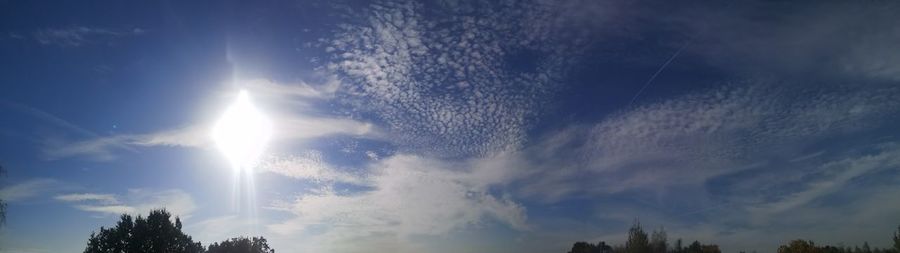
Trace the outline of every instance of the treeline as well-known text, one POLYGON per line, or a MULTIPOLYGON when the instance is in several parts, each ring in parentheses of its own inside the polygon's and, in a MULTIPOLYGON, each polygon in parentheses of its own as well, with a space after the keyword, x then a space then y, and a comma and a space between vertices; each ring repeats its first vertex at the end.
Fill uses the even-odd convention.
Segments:
POLYGON ((180 218, 176 217, 174 224, 171 219, 171 214, 164 210, 152 210, 147 217, 139 216, 135 217, 125 214, 121 215, 120 219, 114 227, 107 228, 101 227, 99 231, 91 234, 84 252, 89 253, 156 253, 160 252, 175 253, 274 253, 274 249, 269 247, 265 238, 261 237, 255 237, 251 238, 243 237, 232 238, 218 243, 214 243, 205 248, 200 241, 195 242, 190 235, 183 233, 180 218))
POLYGON ((694 241, 688 245, 683 245, 682 239, 677 239, 672 246, 668 242, 667 234, 664 229, 654 230, 649 236, 643 229, 639 222, 635 221, 634 225, 629 229, 628 236, 625 245, 610 245, 603 241, 596 244, 592 244, 587 242, 576 242, 568 253, 722 253, 717 244, 703 244, 698 241, 694 241))
MULTIPOLYGON (((644 231, 639 222, 635 221, 634 225, 628 230, 628 237, 624 245, 610 245, 603 241, 594 244, 586 242, 576 242, 568 253, 721 253, 719 246, 715 244, 704 244, 696 241, 684 246, 681 239, 677 239, 671 246, 668 242, 667 234, 664 229, 654 230, 649 235, 644 231)), ((893 235, 893 248, 871 248, 866 241, 861 247, 833 246, 828 245, 818 246, 813 242, 808 240, 794 240, 785 245, 781 245, 777 250, 778 253, 900 253, 900 225, 893 235)))
POLYGON ((880 248, 871 248, 866 241, 862 246, 863 247, 857 246, 852 247, 846 246, 833 246, 829 245, 817 246, 813 241, 807 240, 794 240, 785 245, 781 245, 778 249, 778 253, 900 253, 900 226, 898 226, 898 231, 894 232, 893 237, 893 247, 884 249, 880 248))

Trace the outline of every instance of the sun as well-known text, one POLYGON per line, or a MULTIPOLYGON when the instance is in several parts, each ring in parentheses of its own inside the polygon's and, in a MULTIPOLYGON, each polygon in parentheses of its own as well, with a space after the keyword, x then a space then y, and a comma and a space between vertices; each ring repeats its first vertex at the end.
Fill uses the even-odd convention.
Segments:
POLYGON ((269 140, 272 134, 272 125, 270 120, 259 110, 254 106, 248 93, 246 90, 241 90, 238 95, 236 101, 227 108, 212 130, 212 137, 217 147, 224 155, 235 169, 243 170, 252 168, 264 151, 269 140))

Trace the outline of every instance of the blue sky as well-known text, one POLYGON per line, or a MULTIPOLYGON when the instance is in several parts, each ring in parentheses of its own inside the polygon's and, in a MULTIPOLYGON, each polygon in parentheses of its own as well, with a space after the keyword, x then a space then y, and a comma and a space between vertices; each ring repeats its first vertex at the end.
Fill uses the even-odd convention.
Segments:
POLYGON ((0 163, 8 172, 0 187, 0 197, 9 203, 7 225, 0 229, 0 252, 78 252, 92 231, 113 224, 120 212, 140 214, 162 206, 183 218, 186 232, 206 243, 242 235, 264 235, 278 252, 563 252, 575 241, 623 242, 626 229, 636 217, 649 228, 665 227, 671 238, 718 243, 726 252, 749 251, 770 252, 788 239, 802 238, 833 244, 887 246, 890 232, 900 223, 900 64, 900 24, 895 17, 900 5, 887 2, 738 2, 550 1, 537 0, 501 2, 305 1, 237 2, 4 1, 0 7, 0 163), (273 120, 274 135, 252 176, 255 200, 233 205, 233 172, 210 138, 212 125, 242 88, 250 93, 255 104, 273 120))

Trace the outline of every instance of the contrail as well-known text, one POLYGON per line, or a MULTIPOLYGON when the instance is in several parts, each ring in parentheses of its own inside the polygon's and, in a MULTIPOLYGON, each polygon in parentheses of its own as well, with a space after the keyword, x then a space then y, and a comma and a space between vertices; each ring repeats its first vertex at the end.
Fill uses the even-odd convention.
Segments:
POLYGON ((627 107, 631 107, 636 100, 642 93, 656 78, 683 50, 691 44, 694 38, 691 38, 683 45, 671 56, 665 62, 645 83, 641 89, 635 94, 629 103, 627 107))

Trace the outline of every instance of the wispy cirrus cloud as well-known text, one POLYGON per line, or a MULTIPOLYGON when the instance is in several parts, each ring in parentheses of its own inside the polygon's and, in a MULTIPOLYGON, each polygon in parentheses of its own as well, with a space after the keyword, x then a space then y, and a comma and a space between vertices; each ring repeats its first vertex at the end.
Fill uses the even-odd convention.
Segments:
POLYGON ((72 26, 63 28, 48 28, 35 31, 32 35, 34 40, 43 45, 49 45, 63 47, 78 47, 95 44, 106 44, 115 43, 115 40, 122 38, 143 35, 146 31, 140 28, 122 29, 117 29, 83 26, 72 26))
POLYGON ((62 201, 70 202, 91 201, 96 201, 108 203, 117 203, 118 201, 115 195, 109 194, 82 193, 78 193, 74 194, 67 194, 55 196, 54 199, 62 201))
POLYGON ((595 124, 576 127, 550 135, 526 152, 533 152, 533 157, 547 158, 548 163, 561 169, 547 169, 535 185, 556 190, 550 191, 524 189, 534 194, 552 198, 548 193, 566 195, 576 192, 589 193, 611 193, 637 188, 651 188, 682 184, 701 184, 711 177, 790 154, 791 159, 813 153, 805 150, 816 148, 822 138, 846 138, 853 135, 882 129, 893 121, 900 105, 893 97, 900 95, 900 90, 893 86, 872 87, 861 89, 843 85, 832 86, 828 89, 814 89, 753 83, 741 84, 671 99, 621 112, 595 124), (602 183, 579 184, 571 182, 586 175, 595 175, 602 183))
POLYGON ((28 180, 15 184, 3 187, 0 191, 0 199, 11 202, 21 201, 29 199, 58 190, 63 184, 57 180, 45 178, 37 178, 28 180))
MULTIPOLYGON (((692 44, 685 53, 703 58, 711 66, 748 75, 777 75, 781 77, 800 78, 820 77, 827 79, 841 78, 860 79, 872 81, 900 81, 900 68, 896 67, 900 61, 894 41, 900 38, 900 30, 893 14, 900 9, 900 4, 893 2, 884 2, 861 4, 849 2, 818 2, 814 4, 763 2, 736 2, 718 5, 663 5, 645 9, 639 16, 663 17, 654 24, 690 38, 692 44), (762 12, 769 18, 757 18, 762 12)), ((669 46, 680 47, 684 40, 679 40, 669 46)))
MULTIPOLYGON (((273 140, 288 142, 309 140, 327 136, 345 135, 376 139, 384 138, 384 134, 374 124, 345 117, 329 116, 307 111, 292 111, 299 102, 328 99, 332 97, 338 83, 335 79, 315 87, 305 83, 291 84, 280 84, 265 79, 241 81, 242 87, 250 90, 257 99, 271 104, 273 108, 287 108, 269 114, 275 127, 273 140)), ((118 152, 125 151, 134 151, 138 148, 159 146, 172 147, 201 148, 210 147, 212 143, 209 133, 213 123, 207 122, 172 129, 140 134, 122 134, 103 136, 93 134, 75 141, 55 139, 47 139, 43 144, 43 153, 47 159, 54 160, 75 157, 84 157, 99 161, 107 161, 115 159, 118 152)))
POLYGON ((144 189, 129 189, 125 195, 90 193, 77 193, 58 195, 54 199, 72 204, 74 208, 84 211, 108 215, 130 214, 137 215, 148 213, 152 209, 165 208, 170 212, 183 218, 190 217, 193 212, 197 207, 192 197, 184 191, 175 189, 169 190, 156 191, 144 189))

